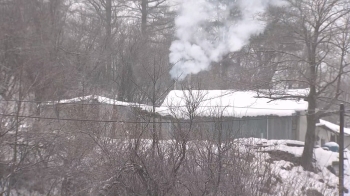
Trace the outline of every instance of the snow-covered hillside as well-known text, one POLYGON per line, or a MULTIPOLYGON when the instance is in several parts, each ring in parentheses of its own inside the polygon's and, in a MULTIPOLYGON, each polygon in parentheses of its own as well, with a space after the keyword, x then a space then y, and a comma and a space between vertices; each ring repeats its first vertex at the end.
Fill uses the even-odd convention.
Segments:
MULTIPOLYGON (((338 195, 338 178, 335 174, 331 172, 332 163, 338 163, 339 159, 338 153, 326 150, 320 147, 314 148, 314 163, 317 171, 313 172, 306 171, 300 166, 299 162, 303 149, 303 142, 283 140, 271 140, 249 139, 242 141, 253 143, 253 145, 256 150, 256 154, 263 153, 267 155, 265 161, 272 161, 271 168, 275 176, 275 181, 277 182, 275 195, 338 195)), ((345 172, 344 181, 346 192, 350 187, 350 162, 349 160, 350 154, 347 150, 344 155, 345 159, 344 164, 345 172)), ((345 193, 345 195, 350 195, 349 193, 345 193)))
MULTIPOLYGON (((144 183, 157 183, 159 190, 163 191, 162 186, 169 185, 163 182, 174 182, 175 184, 170 193, 177 193, 177 195, 191 195, 190 193, 208 192, 207 195, 268 196, 327 196, 338 195, 338 178, 331 167, 333 163, 338 161, 338 153, 332 152, 319 147, 314 149, 314 157, 315 171, 305 171, 300 165, 300 159, 303 149, 303 142, 287 140, 270 140, 251 138, 240 139, 219 143, 215 141, 186 141, 186 156, 175 174, 172 166, 180 151, 183 143, 173 140, 165 140, 159 141, 158 152, 152 155, 152 140, 145 139, 139 140, 133 140, 101 138, 101 142, 115 160, 111 162, 101 160, 105 152, 98 145, 88 154, 70 176, 72 182, 76 183, 72 188, 88 187, 84 190, 84 195, 123 195, 120 191, 126 186, 120 182, 129 181, 128 187, 137 188, 142 192, 143 184, 140 184, 138 176, 144 176, 144 183), (129 160, 128 152, 137 153, 141 162, 129 160), (133 150, 136 144, 140 147, 137 151, 133 150), (73 174, 78 175, 79 178, 74 178, 73 174), (146 179, 155 179, 150 182, 146 179)), ((24 185, 12 191, 12 195, 46 195, 36 191, 32 186, 24 185)), ((345 182, 346 192, 350 187, 350 168, 349 159, 344 162, 345 168, 345 182)), ((56 195, 60 195, 63 185, 57 184, 52 190, 56 195)), ((350 157, 350 153, 346 150, 345 157, 350 157)), ((61 179, 58 175, 56 179, 61 179)))

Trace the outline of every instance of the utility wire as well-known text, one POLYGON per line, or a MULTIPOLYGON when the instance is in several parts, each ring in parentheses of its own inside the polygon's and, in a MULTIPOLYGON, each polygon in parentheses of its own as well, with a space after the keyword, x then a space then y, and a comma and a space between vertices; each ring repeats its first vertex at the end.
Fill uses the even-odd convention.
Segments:
MULTIPOLYGON (((0 102, 20 102, 42 104, 43 107, 48 106, 52 106, 61 104, 64 105, 112 105, 128 107, 141 107, 139 108, 146 107, 152 107, 154 106, 149 105, 136 103, 132 103, 120 101, 115 101, 115 103, 112 102, 110 103, 101 102, 97 103, 79 103, 77 102, 90 101, 94 99, 87 99, 89 100, 84 100, 73 102, 60 102, 56 101, 52 102, 44 102, 25 100, 0 100, 0 102), (118 102, 122 102, 126 104, 118 104, 118 102)), ((207 106, 203 105, 198 105, 197 108, 232 108, 253 109, 274 110, 296 110, 292 108, 268 108, 260 107, 240 106, 235 106, 229 105, 223 106, 217 105, 219 106, 211 105, 207 106)), ((154 107, 160 108, 165 108, 163 107, 170 108, 185 108, 189 106, 190 105, 171 105, 167 106, 156 106, 154 107)), ((254 106, 254 103, 250 104, 254 106)), ((319 110, 317 111, 321 111, 323 110, 319 110)), ((325 110, 323 111, 327 111, 329 110, 325 110)))
MULTIPOLYGON (((284 117, 276 116, 252 117, 247 118, 220 120, 191 120, 171 118, 174 120, 172 121, 135 121, 113 120, 109 120, 89 119, 67 118, 58 118, 50 117, 32 116, 22 115, 8 114, 4 114, 0 113, 0 116, 9 117, 15 117, 33 119, 53 120, 64 121, 70 121, 91 122, 112 123, 119 123, 140 124, 150 124, 154 123, 157 124, 178 123, 186 123, 184 124, 193 123, 205 123, 226 122, 243 122, 247 120, 252 120, 279 119, 284 117)), ((215 117, 203 117, 206 118, 217 118, 215 117)), ((223 116, 224 117, 216 117, 219 118, 227 118, 223 116)), ((305 115, 298 115, 301 116, 307 116, 305 115)), ((231 117, 226 117, 229 118, 231 117)))
MULTIPOLYGON (((85 103, 69 102, 65 103, 53 102, 43 102, 24 100, 0 100, 0 102, 6 101, 7 102, 12 102, 10 101, 16 102, 39 103, 43 103, 42 107, 49 106, 53 106, 58 104, 83 105, 91 106, 97 105, 101 106, 102 105, 114 105, 126 107, 134 107, 138 108, 143 109, 142 106, 146 106, 150 107, 154 107, 143 104, 137 104, 129 103, 129 105, 119 104, 117 103, 121 101, 116 100, 114 104, 100 102, 98 103, 85 103)), ((168 123, 172 122, 154 122, 150 121, 150 122, 135 121, 113 120, 107 120, 85 119, 61 118, 45 117, 39 116, 35 116, 21 115, 20 118, 52 120, 73 121, 92 122, 117 123, 138 123, 142 124, 147 123, 155 123, 159 124, 168 123)), ((289 111, 294 109, 280 108, 266 108, 231 106, 201 106, 200 104, 197 108, 225 108, 231 109, 229 108, 252 109, 274 110, 289 111)), ((175 110, 178 108, 185 108, 189 106, 183 105, 178 106, 161 107, 157 107, 162 109, 154 111, 157 113, 166 111, 170 111, 169 114, 171 117, 172 113, 172 109, 174 109, 175 113, 180 112, 175 110)), ((244 117, 240 119, 233 119, 222 121, 214 120, 196 121, 194 122, 199 122, 203 123, 208 122, 235 122, 235 121, 239 122, 243 121, 244 117)), ((253 120, 257 120, 269 118, 269 119, 282 118, 279 116, 270 116, 256 117, 252 117, 246 116, 253 120)), ((0 116, 11 117, 16 117, 16 115, 8 114, 0 114, 0 116)), ((210 116, 202 116, 205 118, 222 118, 220 117, 226 118, 226 116, 220 116, 216 117, 210 116)), ((316 111, 339 112, 339 110, 329 111, 331 110, 318 110, 316 111)), ((306 114, 301 114, 297 116, 306 116, 311 115, 308 113, 306 114)), ((189 121, 185 121, 179 122, 177 123, 189 123, 189 121)), ((92 99, 83 100, 77 102, 89 101, 92 99)), ((206 110, 210 112, 210 109, 206 110)), ((151 113, 153 111, 147 111, 151 113)), ((199 115, 198 115, 198 117, 203 117, 199 115)), ((224 109, 223 110, 220 112, 224 112, 224 109)), ((349 112, 350 110, 345 110, 349 112)), ((172 119, 176 119, 176 117, 172 119)), ((128 102, 123 102, 126 103, 128 102)))

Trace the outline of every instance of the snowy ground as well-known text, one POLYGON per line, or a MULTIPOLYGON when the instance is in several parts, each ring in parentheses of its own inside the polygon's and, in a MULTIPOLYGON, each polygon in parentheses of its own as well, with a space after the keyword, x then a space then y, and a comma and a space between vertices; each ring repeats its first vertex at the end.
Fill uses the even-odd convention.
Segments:
MULTIPOLYGON (((339 154, 336 152, 332 152, 319 147, 314 149, 314 154, 315 164, 318 170, 316 173, 305 171, 295 160, 302 155, 303 147, 302 148, 303 143, 302 142, 286 140, 272 140, 250 139, 242 139, 243 143, 248 141, 257 149, 256 153, 268 153, 267 159, 273 160, 271 167, 276 176, 283 181, 276 186, 276 191, 277 195, 307 195, 306 190, 310 190, 315 189, 323 195, 338 195, 338 177, 330 171, 327 167, 332 166, 332 162, 339 162, 339 154)), ((345 188, 350 189, 350 159, 350 154, 347 150, 344 154, 345 159, 344 164, 345 171, 344 172, 344 180, 345 188)), ((350 195, 350 193, 345 193, 344 195, 350 195)))
MULTIPOLYGON (((244 151, 254 152, 257 161, 269 162, 269 166, 275 178, 276 183, 275 188, 270 194, 263 194, 263 195, 294 196, 304 195, 311 196, 318 196, 318 194, 312 193, 308 193, 308 191, 316 191, 326 196, 338 195, 338 176, 331 172, 329 168, 333 162, 339 162, 339 153, 326 150, 320 147, 316 147, 314 150, 314 162, 317 171, 313 172, 305 171, 300 165, 300 160, 303 150, 303 142, 291 140, 271 140, 252 138, 248 138, 244 139, 239 139, 232 141, 235 143, 244 151)), ((350 190, 350 153, 347 149, 344 155, 345 159, 344 164, 344 184, 345 188, 350 190)), ((206 146, 205 141, 193 141, 188 143, 188 149, 201 147, 201 145, 206 146)), ((168 146, 173 144, 174 140, 161 141, 161 145, 168 146)), ((151 146, 151 140, 142 140, 147 145, 151 146)), ((345 193, 346 196, 350 196, 350 193, 345 193)))
MULTIPOLYGON (((318 194, 312 193, 307 193, 307 191, 314 190, 326 196, 338 195, 338 177, 329 170, 329 166, 332 166, 332 162, 339 162, 339 156, 338 152, 333 152, 317 146, 314 150, 314 162, 317 172, 313 172, 305 171, 300 165, 298 161, 302 154, 304 142, 289 140, 271 140, 252 138, 246 138, 232 141, 236 144, 244 151, 254 152, 257 161, 269 162, 269 167, 276 178, 274 180, 276 181, 275 190, 273 190, 268 194, 261 194, 264 195, 291 196, 298 196, 302 195, 313 196, 318 196, 318 194)), ((344 155, 345 159, 344 164, 344 184, 345 188, 350 190, 350 153, 347 149, 344 155)), ((205 141, 192 141, 188 143, 188 149, 197 148, 203 145, 203 149, 208 143, 205 141)), ((175 141, 171 140, 160 141, 161 146, 169 146, 173 145, 175 141)), ((147 146, 151 146, 152 140, 143 139, 141 142, 147 146)), ((350 196, 350 193, 345 193, 344 196, 350 196)), ((113 141, 118 143, 119 141, 113 141)))
MULTIPOLYGON (((255 164, 270 168, 267 170, 262 168, 261 171, 271 171, 271 173, 265 176, 273 177, 271 179, 273 185, 271 189, 260 195, 272 196, 270 195, 285 196, 297 196, 301 195, 314 196, 327 196, 338 195, 338 177, 330 171, 329 166, 332 166, 332 162, 339 162, 339 154, 335 152, 325 150, 320 147, 314 149, 314 156, 316 168, 316 172, 305 171, 300 165, 300 159, 303 149, 303 142, 288 140, 271 140, 251 138, 245 139, 237 139, 232 142, 243 151, 252 152, 255 154, 255 164)), ((344 180, 346 189, 350 189, 350 153, 347 149, 344 155, 346 159, 344 162, 345 172, 344 180)), ((208 145, 208 141, 192 141, 188 143, 188 150, 201 148, 208 145)), ((133 140, 110 140, 110 145, 114 147, 116 143, 127 146, 133 140)), ((168 140, 164 141, 160 141, 160 145, 166 148, 174 144, 174 140, 168 140)), ((151 146, 151 140, 143 139, 144 147, 151 146)), ((28 194, 25 190, 19 191, 24 193, 18 195, 41 195, 39 194, 28 194)), ((343 195, 350 196, 350 192, 343 195)), ((17 195, 14 191, 12 195, 17 195)))

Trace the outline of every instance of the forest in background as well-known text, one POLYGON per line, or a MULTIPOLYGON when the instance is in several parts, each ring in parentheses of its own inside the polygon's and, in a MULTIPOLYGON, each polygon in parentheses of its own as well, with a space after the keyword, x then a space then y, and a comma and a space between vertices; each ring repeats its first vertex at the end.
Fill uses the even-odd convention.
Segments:
MULTIPOLYGON (((40 111, 33 107, 26 107, 26 100, 39 105, 44 102, 94 94, 116 99, 122 101, 142 103, 154 106, 159 105, 169 90, 185 88, 254 90, 265 89, 272 89, 271 96, 277 95, 281 98, 305 98, 309 103, 307 141, 314 141, 315 124, 319 118, 327 117, 338 113, 338 102, 349 103, 349 82, 350 4, 348 0, 286 0, 289 6, 269 6, 264 14, 258 15, 258 19, 267 23, 264 32, 251 36, 249 42, 237 51, 226 54, 220 61, 212 63, 209 70, 187 75, 182 81, 172 77, 169 73, 174 64, 169 62, 169 49, 178 36, 176 32, 176 19, 181 9, 181 2, 165 0, 0 0, 0 71, 1 121, 0 136, 1 144, 10 150, 13 157, 11 161, 7 160, 8 151, 3 150, 0 158, 7 161, 1 162, 4 176, 9 175, 1 182, 6 191, 11 190, 12 180, 28 174, 24 172, 19 174, 17 169, 29 168, 45 163, 42 167, 47 167, 50 157, 64 156, 52 149, 42 147, 43 142, 48 144, 56 138, 50 133, 44 142, 33 135, 27 138, 27 145, 19 145, 20 138, 18 132, 26 119, 20 118, 20 114, 39 115, 40 111), (298 97, 280 94, 276 90, 307 87, 310 91, 307 97, 298 97)), ((232 22, 244 17, 244 12, 234 5, 229 8, 232 22)), ((199 30, 213 32, 224 24, 214 20, 199 30)), ((311 167, 312 147, 308 146, 303 155, 305 159, 304 167, 311 167)), ((180 150, 172 170, 177 172, 184 159, 180 150)), ((158 186, 143 178, 144 187, 158 186)), ((65 163, 76 169, 75 157, 65 163)), ((39 127, 31 127, 44 135, 49 133, 39 127)), ((231 0, 216 0, 225 6, 231 0)), ((86 152, 75 151, 83 158, 86 152)), ((68 177, 62 175, 57 182, 68 177)), ((72 148, 79 149, 74 143, 72 148)), ((141 178, 144 174, 138 173, 141 178)), ((44 186, 45 191, 50 190, 44 186)))

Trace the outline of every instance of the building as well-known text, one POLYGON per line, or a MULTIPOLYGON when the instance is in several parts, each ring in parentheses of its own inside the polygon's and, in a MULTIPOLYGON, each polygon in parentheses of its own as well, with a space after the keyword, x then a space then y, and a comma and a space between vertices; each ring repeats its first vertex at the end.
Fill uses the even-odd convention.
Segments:
MULTIPOLYGON (((52 119, 49 126, 40 126, 50 128, 51 130, 58 129, 86 131, 90 133, 101 132, 102 135, 113 138, 144 138, 173 139, 207 140, 216 139, 224 140, 245 137, 251 137, 271 139, 279 139, 304 140, 306 129, 306 119, 305 112, 308 105, 306 101, 298 99, 283 99, 263 98, 254 91, 212 90, 172 90, 166 97, 161 106, 155 107, 142 104, 123 102, 100 96, 88 96, 44 103, 40 107, 40 115, 46 118, 52 119)), ((305 88, 299 91, 294 90, 293 94, 305 92, 305 88)))
POLYGON ((88 96, 80 97, 56 101, 47 102, 40 105, 40 116, 42 117, 39 123, 44 124, 38 127, 44 127, 53 131, 57 130, 78 131, 88 133, 92 133, 112 138, 134 138, 138 137, 145 138, 149 138, 151 130, 160 130, 159 125, 161 123, 153 123, 153 121, 159 121, 156 114, 154 115, 152 106, 142 104, 125 102, 115 100, 100 96, 90 95, 88 96))
MULTIPOLYGON (((157 108, 157 112, 162 116, 172 120, 172 126, 168 126, 168 130, 162 130, 176 138, 177 131, 183 134, 186 130, 193 129, 186 134, 194 139, 199 138, 207 139, 214 138, 226 139, 244 137, 253 137, 271 139, 290 139, 303 141, 306 133, 306 118, 304 114, 307 109, 308 104, 306 101, 298 99, 284 99, 264 98, 253 91, 215 90, 172 90, 167 96, 161 106, 157 108)), ((293 94, 300 93, 307 93, 304 88, 299 91, 293 89, 293 94)))
MULTIPOLYGON (((319 121, 320 122, 316 124, 316 141, 318 145, 323 146, 325 143, 330 142, 334 142, 339 143, 339 140, 340 126, 338 125, 325 120, 320 119, 319 121)), ((344 128, 344 144, 345 148, 349 148, 350 146, 350 128, 344 128)))

